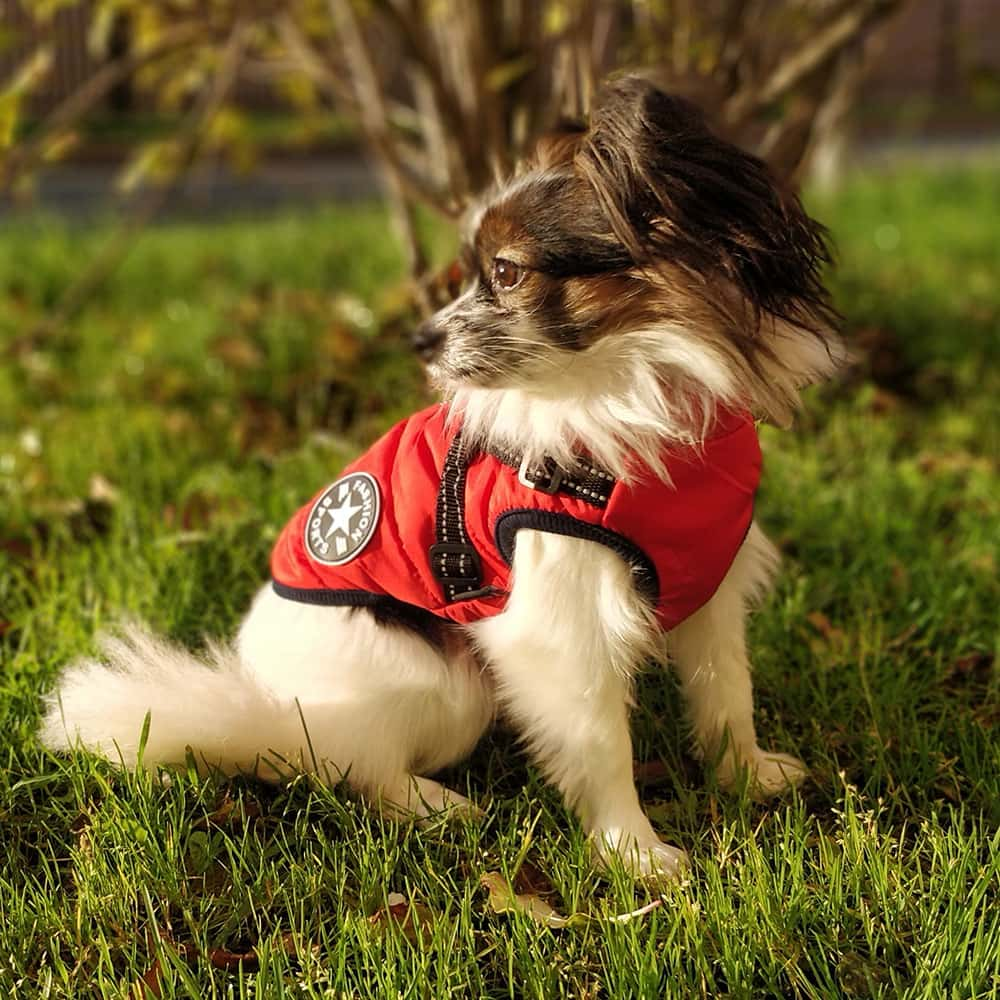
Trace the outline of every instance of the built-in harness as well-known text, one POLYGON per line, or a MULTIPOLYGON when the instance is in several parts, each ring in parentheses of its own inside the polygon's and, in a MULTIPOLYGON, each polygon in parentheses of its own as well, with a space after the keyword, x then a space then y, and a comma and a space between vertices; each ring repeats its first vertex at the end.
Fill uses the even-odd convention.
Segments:
POLYGON ((670 478, 667 482, 636 462, 635 475, 623 483, 583 454, 567 469, 548 459, 533 467, 514 451, 470 449, 444 406, 438 404, 401 421, 292 518, 279 537, 272 556, 273 587, 280 596, 313 604, 382 607, 425 612, 463 625, 504 611, 518 531, 528 529, 587 539, 612 549, 630 566, 636 588, 654 606, 663 628, 672 628, 704 604, 718 587, 749 529, 760 472, 760 451, 753 419, 745 412, 721 411, 710 434, 696 446, 665 448, 662 459, 670 478))

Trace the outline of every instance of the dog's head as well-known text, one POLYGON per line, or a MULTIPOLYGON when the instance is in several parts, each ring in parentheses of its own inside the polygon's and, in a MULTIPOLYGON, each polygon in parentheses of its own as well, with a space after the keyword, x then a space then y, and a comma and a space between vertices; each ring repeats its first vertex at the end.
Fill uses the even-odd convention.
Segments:
POLYGON ((696 108, 637 77, 626 77, 605 86, 588 125, 570 125, 543 140, 525 171, 489 195, 470 213, 461 260, 467 283, 461 295, 417 330, 414 341, 434 381, 447 393, 486 389, 578 397, 629 362, 670 390, 737 399, 780 420, 788 418, 797 387, 812 379, 804 367, 822 375, 833 313, 820 274, 829 257, 823 228, 808 217, 796 196, 778 183, 763 162, 710 132, 696 108))

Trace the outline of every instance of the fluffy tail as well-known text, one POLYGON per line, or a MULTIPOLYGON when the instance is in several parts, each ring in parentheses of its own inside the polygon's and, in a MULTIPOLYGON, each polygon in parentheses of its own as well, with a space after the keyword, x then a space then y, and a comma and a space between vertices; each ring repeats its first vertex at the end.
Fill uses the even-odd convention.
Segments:
POLYGON ((70 666, 49 698, 39 737, 53 750, 88 749, 133 769, 138 763, 145 718, 151 716, 142 758, 144 766, 184 764, 190 747, 198 763, 230 773, 256 773, 265 778, 284 772, 282 758, 298 767, 305 738, 296 705, 275 699, 242 665, 231 646, 210 645, 204 664, 186 651, 136 627, 128 627, 118 636, 102 640, 103 661, 83 660, 70 666))

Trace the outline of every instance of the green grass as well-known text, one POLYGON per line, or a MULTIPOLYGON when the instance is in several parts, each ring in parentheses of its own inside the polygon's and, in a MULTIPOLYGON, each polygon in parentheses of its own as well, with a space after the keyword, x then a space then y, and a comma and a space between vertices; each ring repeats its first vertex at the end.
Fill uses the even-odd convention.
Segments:
POLYGON ((648 902, 647 890, 590 868, 579 832, 504 732, 496 734, 448 778, 487 808, 482 824, 418 830, 373 817, 343 794, 302 778, 282 788, 177 775, 169 787, 86 758, 54 759, 34 742, 40 694, 69 659, 92 648, 94 634, 126 612, 187 643, 230 632, 265 573, 269 547, 285 517, 367 440, 425 396, 399 335, 375 338, 371 312, 389 311, 400 264, 381 213, 361 206, 264 221, 163 226, 147 233, 109 284, 63 332, 31 337, 33 327, 103 236, 46 223, 7 223, 0 247, 0 996, 133 997, 143 976, 165 997, 991 997, 1000 990, 1000 789, 997 568, 1000 399, 1000 243, 995 235, 1000 176, 974 172, 858 179, 837 197, 813 204, 840 242, 837 299, 868 359, 845 383, 814 393, 794 432, 764 431, 766 470, 758 514, 786 554, 785 575, 753 624, 760 729, 770 745, 805 757, 813 777, 800 796, 764 806, 722 795, 686 754, 682 709, 672 682, 648 675, 636 719, 636 758, 666 764, 641 790, 658 830, 693 853, 694 874, 651 913, 623 925, 605 919, 648 902), (541 927, 522 914, 492 912, 479 878, 502 871, 567 914, 586 914, 563 929, 541 927), (391 892, 417 905, 414 928, 384 913, 391 892))

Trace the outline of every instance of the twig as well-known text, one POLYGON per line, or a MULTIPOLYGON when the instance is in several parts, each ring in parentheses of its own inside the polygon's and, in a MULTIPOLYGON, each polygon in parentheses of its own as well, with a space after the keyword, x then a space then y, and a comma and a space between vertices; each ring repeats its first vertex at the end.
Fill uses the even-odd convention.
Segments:
POLYGON ((324 88, 338 101, 353 113, 359 113, 359 109, 354 95, 338 73, 317 52, 291 15, 285 12, 276 19, 275 24, 281 41, 294 59, 298 60, 298 68, 302 70, 315 82, 324 88))
POLYGON ((433 104, 444 131, 458 144, 461 154, 457 159, 449 157, 452 190, 459 194, 469 191, 469 178, 463 173, 476 154, 475 139, 469 135, 468 125, 460 102, 455 93, 449 86, 442 65, 440 48, 435 48, 425 23, 431 16, 423 5, 410 3, 404 11, 402 4, 386 0, 376 0, 374 6, 393 26, 399 39, 406 47, 415 70, 425 76, 433 104))

